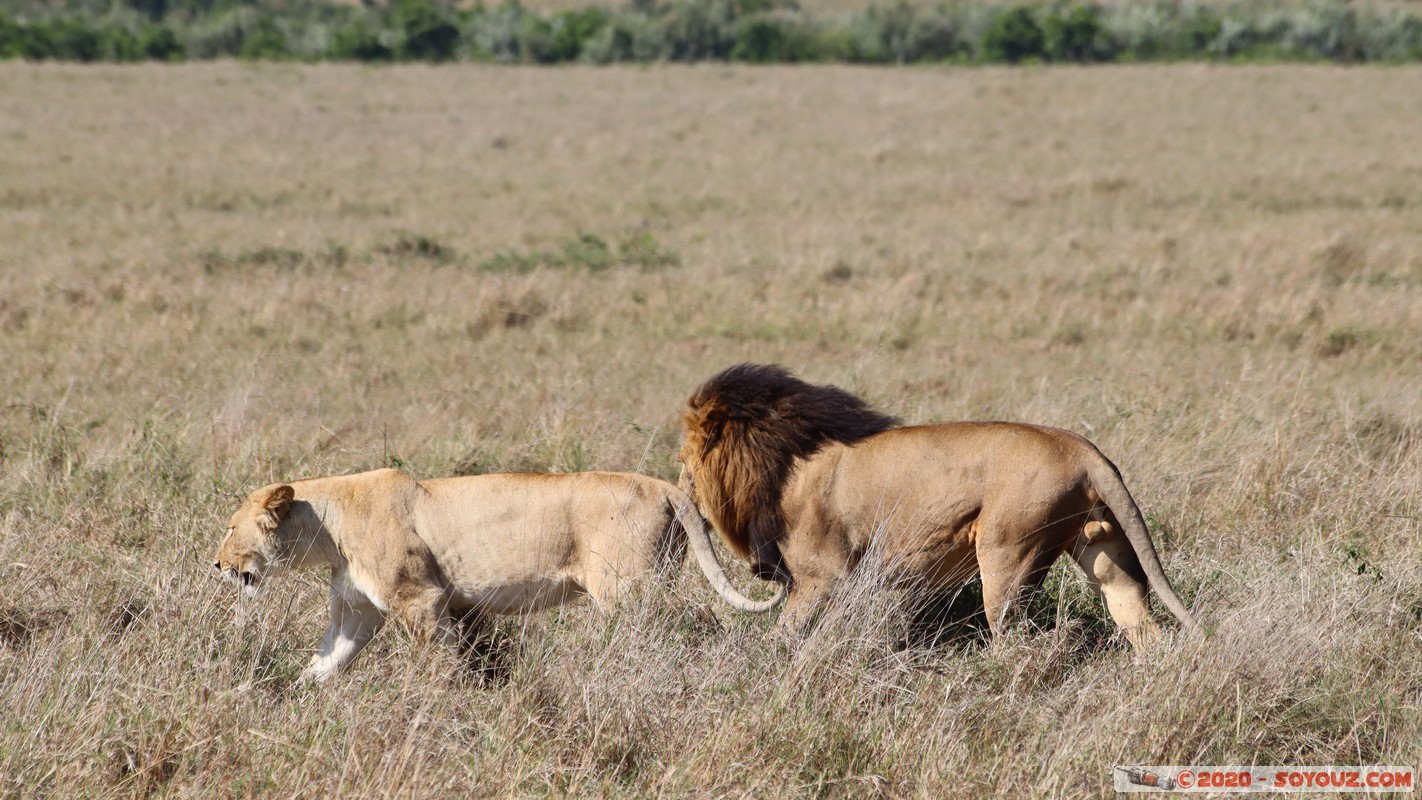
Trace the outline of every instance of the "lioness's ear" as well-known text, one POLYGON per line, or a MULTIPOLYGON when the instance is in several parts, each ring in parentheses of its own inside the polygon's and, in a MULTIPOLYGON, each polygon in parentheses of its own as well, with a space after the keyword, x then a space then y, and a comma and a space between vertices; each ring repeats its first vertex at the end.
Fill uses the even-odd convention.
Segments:
POLYGON ((271 512, 279 523, 284 518, 290 509, 290 505, 294 497, 294 489, 288 485, 281 485, 272 490, 264 502, 264 507, 271 512))

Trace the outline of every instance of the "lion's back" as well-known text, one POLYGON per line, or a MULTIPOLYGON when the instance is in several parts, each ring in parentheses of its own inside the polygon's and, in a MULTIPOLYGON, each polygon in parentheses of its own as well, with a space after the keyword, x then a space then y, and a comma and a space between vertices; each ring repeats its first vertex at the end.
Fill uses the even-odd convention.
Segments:
POLYGON ((898 428, 881 433, 848 447, 831 449, 822 455, 823 462, 795 477, 804 486, 824 481, 832 487, 825 495, 848 517, 878 513, 887 507, 933 516, 971 515, 987 503, 1005 498, 1045 498, 1078 493, 1086 477, 1085 457, 1089 443, 1068 431, 1040 426, 998 422, 956 422, 898 428))

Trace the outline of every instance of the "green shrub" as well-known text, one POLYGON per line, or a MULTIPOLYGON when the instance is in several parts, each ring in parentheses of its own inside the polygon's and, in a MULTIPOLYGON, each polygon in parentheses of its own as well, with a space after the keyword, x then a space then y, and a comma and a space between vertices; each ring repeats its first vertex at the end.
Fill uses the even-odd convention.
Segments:
POLYGON ((21 54, 24 31, 23 27, 9 19, 4 13, 0 10, 0 59, 7 59, 16 57, 21 54))
POLYGON ((896 4, 886 7, 872 7, 851 17, 849 27, 852 50, 843 53, 831 44, 826 48, 828 57, 866 63, 909 63, 927 60, 939 61, 964 55, 969 49, 960 16, 943 7, 932 10, 900 0, 896 4))
POLYGON ((537 63, 552 63, 560 60, 555 39, 555 35, 552 23, 536 14, 524 14, 520 17, 516 31, 514 51, 520 59, 537 63))
POLYGON ((908 33, 916 15, 914 7, 903 0, 888 8, 872 7, 852 16, 849 22, 851 47, 850 60, 865 63, 905 63, 908 33))
POLYGON ((1364 50, 1367 60, 1397 62, 1422 60, 1422 16, 1393 10, 1385 14, 1380 14, 1374 24, 1366 27, 1361 34, 1364 41, 1364 50))
POLYGON ((476 58, 510 61, 521 57, 520 30, 524 11, 518 2, 506 2, 493 11, 487 11, 481 6, 477 8, 470 22, 473 51, 476 58))
POLYGON ((589 40, 608 23, 608 15, 599 9, 591 8, 582 10, 567 10, 556 13, 547 24, 547 40, 543 44, 541 53, 533 55, 532 60, 547 63, 577 60, 582 54, 589 40))
MULTIPOLYGON (((1219 32, 1206 53, 1225 58, 1237 57, 1252 58, 1260 54, 1277 50, 1277 47, 1265 31, 1258 28, 1253 20, 1237 17, 1227 16, 1222 18, 1219 32)), ((1195 52, 1188 55, 1200 55, 1195 52)))
POLYGON ((331 58, 345 60, 374 61, 381 62, 393 60, 395 56, 395 49, 381 39, 380 33, 373 29, 368 19, 361 15, 349 20, 334 32, 327 55, 331 58))
POLYGON ((151 22, 157 22, 163 20, 172 10, 169 0, 123 0, 123 5, 145 16, 151 22))
POLYGON ((730 59, 752 63, 788 63, 816 60, 818 55, 813 49, 814 36, 808 25, 792 12, 777 11, 750 15, 739 20, 730 54, 730 59))
POLYGON ((664 43, 660 36, 660 31, 648 17, 640 13, 624 12, 613 16, 607 25, 598 30, 588 41, 582 55, 583 60, 600 64, 653 61, 664 57, 664 43))
POLYGON ((1327 6, 1302 9, 1290 21, 1287 32, 1281 37, 1288 47, 1296 51, 1335 61, 1351 62, 1363 60, 1366 54, 1366 44, 1360 28, 1358 15, 1354 9, 1327 6))
POLYGON ((186 39, 189 54, 194 58, 207 59, 238 55, 242 49, 248 28, 255 24, 255 16, 251 9, 235 9, 227 12, 197 18, 190 27, 186 39))
POLYGON ((116 25, 111 25, 99 30, 99 50, 102 59, 107 61, 128 62, 143 60, 145 56, 138 36, 122 26, 116 25))
POLYGON ((53 19, 48 21, 36 22, 19 28, 17 40, 17 54, 27 59, 38 60, 54 59, 87 62, 98 60, 103 55, 103 43, 99 33, 80 20, 74 19, 53 19))
POLYGON ((151 60, 166 61, 182 61, 186 55, 185 49, 172 28, 165 24, 148 24, 142 29, 139 35, 139 45, 144 57, 151 60))
POLYGON ((1163 4, 1126 5, 1118 9, 1104 24, 1110 39, 1118 44, 1120 53, 1133 60, 1150 60, 1196 58, 1218 54, 1217 43, 1224 26, 1221 18, 1208 7, 1196 6, 1186 15, 1178 6, 1163 4))
POLYGON ((58 41, 51 24, 47 22, 36 22, 22 28, 19 44, 19 55, 28 60, 41 60, 66 57, 62 52, 58 41))
POLYGON ((723 60, 729 58, 736 40, 735 33, 736 9, 729 0, 683 0, 665 7, 658 27, 666 58, 673 61, 688 62, 707 60, 723 60))
POLYGON ((760 63, 785 60, 788 37, 782 25, 770 18, 758 16, 747 20, 739 27, 731 52, 731 57, 736 60, 760 63))
POLYGON ((1090 62, 1108 60, 1114 55, 1114 49, 1100 22, 1100 9, 1094 6, 1078 6, 1063 13, 1059 10, 1049 11, 1043 22, 1044 46, 1047 57, 1054 61, 1090 62))
POLYGON ((791 0, 632 0, 614 12, 592 7, 545 13, 524 8, 517 0, 503 0, 497 8, 456 11, 455 0, 362 0, 362 8, 317 0, 18 0, 0 18, 0 58, 133 61, 236 56, 252 59, 308 58, 447 61, 461 57, 535 63, 735 60, 756 63, 823 61, 905 63, 974 57, 985 62, 1155 60, 1215 58, 1317 60, 1361 62, 1422 60, 1422 12, 1398 6, 1352 4, 1345 0, 1306 0, 1300 3, 1234 1, 1214 4, 1168 0, 1099 4, 1100 0, 977 0, 934 6, 907 0, 884 0, 849 15, 807 14, 791 0))
POLYGON ((244 32, 238 54, 241 58, 251 60, 278 60, 288 58, 291 54, 287 37, 272 17, 261 15, 253 27, 244 32))
POLYGON ((399 0, 395 7, 395 16, 403 36, 400 48, 401 56, 408 59, 440 62, 452 60, 456 56, 460 39, 460 30, 442 10, 429 0, 399 0))
POLYGON ((905 45, 905 60, 910 61, 930 60, 939 61, 958 57, 968 53, 970 48, 964 37, 961 22, 940 9, 936 12, 918 12, 907 29, 905 45))
POLYGON ((1223 20, 1207 7, 1197 7, 1193 14, 1186 18, 1169 54, 1177 57, 1189 55, 1197 55, 1212 52, 1224 28, 1223 20))
POLYGON ((1028 7, 1019 6, 1007 9, 998 13, 984 34, 981 45, 981 51, 985 59, 990 61, 1014 63, 1045 56, 1045 36, 1028 7))

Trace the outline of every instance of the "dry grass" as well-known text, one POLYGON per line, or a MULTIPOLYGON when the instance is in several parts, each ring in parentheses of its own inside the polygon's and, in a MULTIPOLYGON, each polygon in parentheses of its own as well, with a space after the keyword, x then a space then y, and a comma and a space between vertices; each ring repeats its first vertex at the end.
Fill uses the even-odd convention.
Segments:
POLYGON ((1422 335, 1422 69, 1176 67, 1008 70, 391 68, 212 65, 78 68, 5 63, 0 65, 0 701, 0 794, 22 796, 358 796, 537 795, 1106 796, 1112 763, 1421 763, 1422 335), (1091 436, 1119 465, 1150 519, 1168 571, 1211 628, 1211 638, 1137 656, 1118 646, 1075 569, 1055 572, 1033 630, 991 649, 968 643, 902 647, 902 616, 853 597, 804 643, 786 642, 716 604, 698 576, 611 617, 580 607, 507 624, 501 679, 486 679, 388 629, 346 676, 317 691, 291 683, 324 624, 325 594, 316 577, 280 582, 256 605, 240 603, 206 566, 234 496, 270 479, 353 471, 398 461, 420 476, 503 468, 624 468, 671 476, 675 412, 700 378, 744 359, 783 362, 809 378, 843 384, 909 421, 999 417, 1062 425, 1091 436), (621 249, 651 242, 680 265, 617 258, 592 271, 581 233, 621 249), (571 252, 524 275, 491 258, 571 252))

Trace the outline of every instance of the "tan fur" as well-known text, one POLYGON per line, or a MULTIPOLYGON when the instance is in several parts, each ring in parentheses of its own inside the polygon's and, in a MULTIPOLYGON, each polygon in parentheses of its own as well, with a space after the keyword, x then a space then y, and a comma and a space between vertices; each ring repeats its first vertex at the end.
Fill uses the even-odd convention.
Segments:
MULTIPOLYGON (((253 594, 264 579, 286 567, 331 566, 330 625, 304 676, 320 680, 343 668, 376 633, 388 614, 398 615, 420 638, 458 643, 455 618, 468 619, 468 612, 521 613, 555 605, 586 593, 603 609, 625 594, 637 578, 660 568, 669 575, 684 555, 683 522, 704 540, 705 553, 710 554, 709 535, 684 494, 668 483, 641 475, 617 473, 538 474, 514 473, 417 481, 397 470, 386 470, 273 485, 254 491, 231 517, 213 567, 253 594)), ((747 600, 751 610, 769 610, 747 600)))
POLYGON ((824 599, 872 548, 894 578, 932 587, 962 582, 980 571, 989 625, 998 634, 1025 592, 1036 588, 1061 553, 1071 553, 1134 645, 1154 639, 1159 633, 1148 612, 1147 580, 1175 616, 1189 628, 1196 624, 1165 578, 1141 515, 1115 468, 1089 441, 1069 431, 1021 424, 965 422, 893 429, 865 406, 845 405, 842 390, 805 384, 778 367, 740 365, 709 379, 693 396, 684 418, 683 483, 704 515, 740 557, 774 562, 774 572, 791 586, 780 624, 791 628, 805 624, 824 599), (773 515, 746 507, 756 498, 777 497, 773 515), (826 393, 838 412, 831 416, 800 411, 826 404, 826 393))

